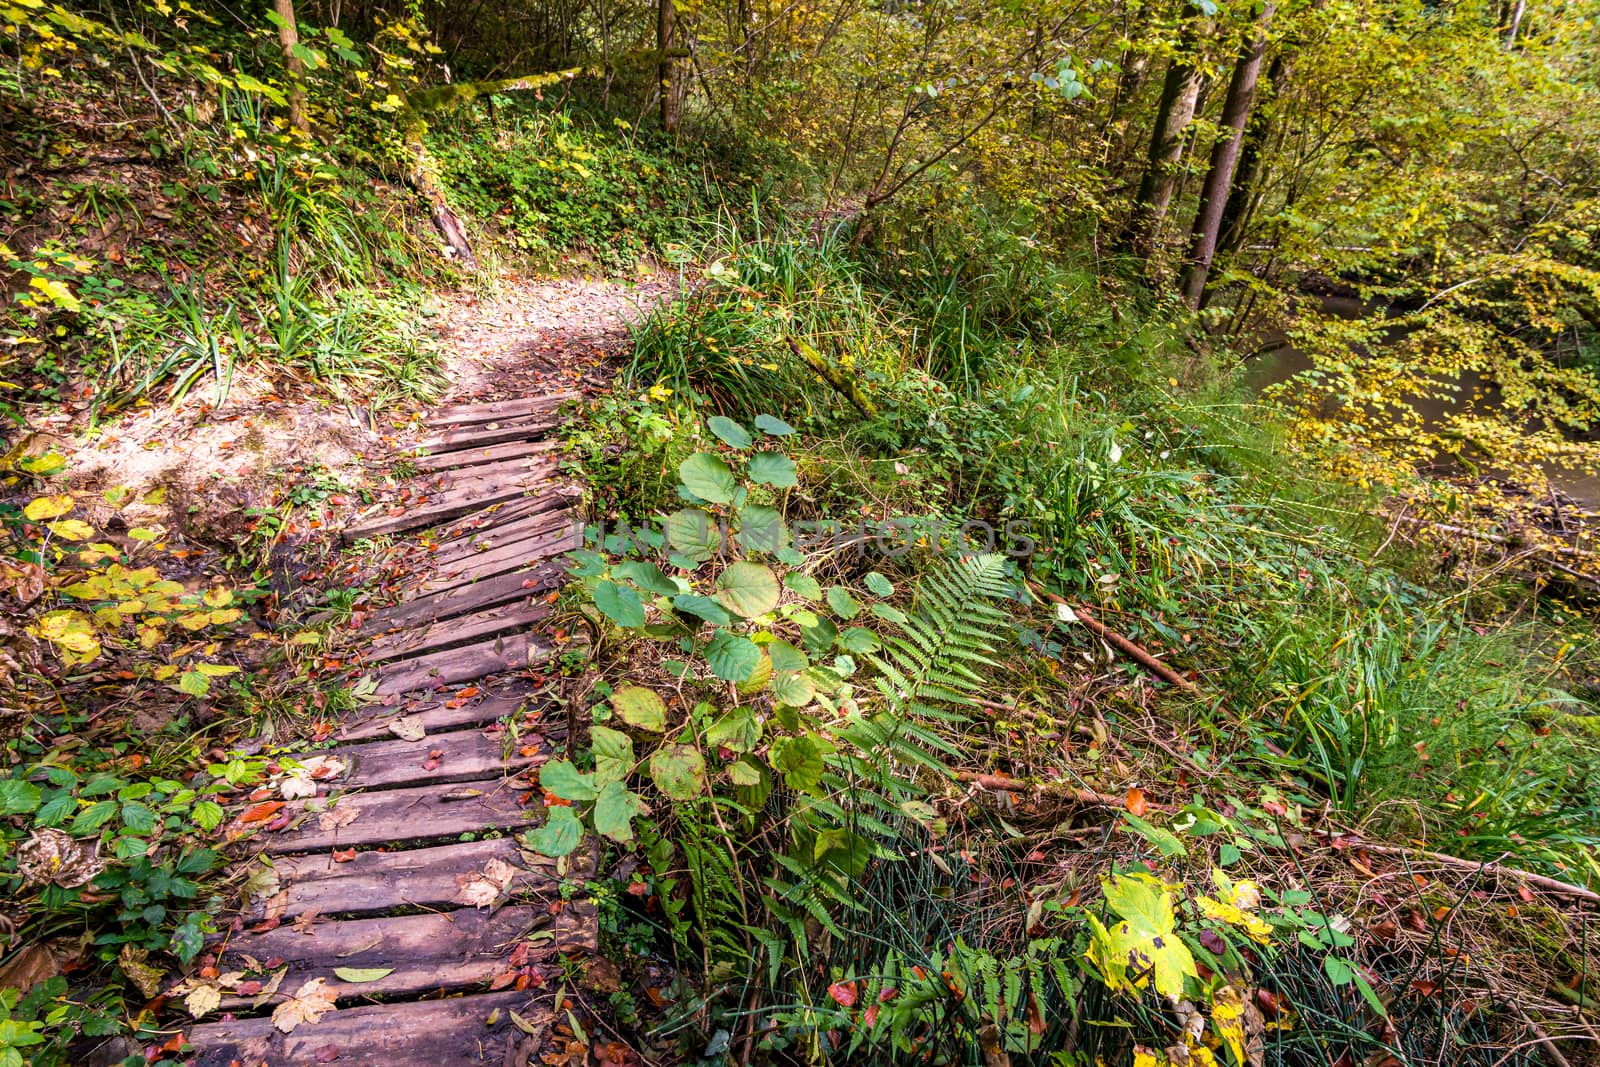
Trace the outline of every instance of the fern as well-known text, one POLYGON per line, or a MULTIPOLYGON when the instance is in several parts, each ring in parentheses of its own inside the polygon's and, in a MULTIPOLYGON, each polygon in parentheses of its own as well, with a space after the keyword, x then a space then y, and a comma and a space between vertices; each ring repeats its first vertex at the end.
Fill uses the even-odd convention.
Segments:
POLYGON ((883 700, 884 711, 853 729, 849 740, 883 758, 946 773, 948 769, 934 754, 956 755, 958 749, 938 733, 934 725, 966 721, 959 709, 970 706, 986 685, 983 672, 999 666, 992 657, 1009 617, 1000 605, 1012 592, 1004 576, 1005 558, 997 553, 956 558, 944 562, 920 581, 914 608, 901 626, 902 635, 886 635, 881 653, 867 657, 878 672, 873 684, 883 700))

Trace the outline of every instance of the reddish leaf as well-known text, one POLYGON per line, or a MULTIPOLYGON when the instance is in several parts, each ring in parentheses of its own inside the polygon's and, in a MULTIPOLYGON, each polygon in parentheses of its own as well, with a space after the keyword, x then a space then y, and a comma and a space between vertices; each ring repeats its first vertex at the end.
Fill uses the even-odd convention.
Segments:
POLYGON ((332 858, 334 862, 339 863, 349 862, 355 859, 357 853, 354 847, 341 850, 334 850, 332 853, 332 858))
POLYGON ((1132 788, 1127 791, 1125 799, 1125 807, 1129 812, 1137 817, 1143 817, 1147 809, 1147 802, 1143 790, 1136 788, 1132 788))
POLYGON ((258 804, 250 808, 239 818, 242 823, 251 823, 264 821, 269 819, 280 811, 285 806, 283 801, 270 801, 265 803, 258 804))
POLYGON ((857 982, 835 983, 828 986, 828 994, 841 1006, 847 1008, 854 1006, 858 998, 857 982))
POLYGON ((340 1058, 340 1049, 334 1045, 330 1044, 318 1048, 315 1053, 315 1063, 328 1063, 336 1061, 340 1058))

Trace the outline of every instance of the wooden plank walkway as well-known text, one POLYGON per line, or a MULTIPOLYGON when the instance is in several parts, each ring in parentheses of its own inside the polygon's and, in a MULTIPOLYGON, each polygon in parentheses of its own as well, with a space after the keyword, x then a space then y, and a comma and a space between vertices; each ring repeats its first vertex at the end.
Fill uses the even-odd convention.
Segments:
POLYGON ((336 774, 317 781, 317 795, 273 808, 270 819, 249 820, 251 805, 240 805, 232 825, 258 849, 277 882, 213 948, 219 972, 246 976, 225 989, 219 1017, 188 1030, 198 1067, 274 1067, 325 1062, 388 1067, 537 1064, 546 1033, 561 1017, 543 974, 559 974, 559 958, 597 951, 597 915, 581 898, 562 900, 561 883, 593 876, 593 847, 559 862, 523 849, 515 835, 543 821, 541 797, 527 773, 550 753, 546 735, 563 732, 564 723, 546 720, 538 668, 552 653, 538 631, 564 571, 563 555, 581 542, 572 489, 556 483, 553 432, 560 404, 575 393, 445 407, 424 417, 427 436, 406 459, 416 473, 392 500, 375 507, 342 531, 345 543, 396 535, 414 538, 425 564, 390 604, 365 613, 359 658, 376 678, 378 702, 350 715, 335 731, 336 774), (310 987, 326 1012, 284 1028, 273 1013, 310 987))

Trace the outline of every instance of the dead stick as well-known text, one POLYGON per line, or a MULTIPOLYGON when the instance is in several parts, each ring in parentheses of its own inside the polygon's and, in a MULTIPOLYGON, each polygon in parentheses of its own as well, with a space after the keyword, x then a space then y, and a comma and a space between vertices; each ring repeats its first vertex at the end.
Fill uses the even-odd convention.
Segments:
MULTIPOLYGON (((1058 782, 1038 783, 1006 776, 965 771, 957 771, 954 776, 959 780, 971 783, 990 790, 1017 793, 1037 793, 1047 796, 1062 796, 1088 805, 1120 809, 1126 808, 1125 799, 1058 782)), ((1158 805, 1146 803, 1146 810, 1164 811, 1170 810, 1158 805)))
POLYGON ((1495 863, 1474 861, 1427 850, 1362 841, 1349 846, 1377 854, 1425 858, 1457 869, 1475 871, 1521 880, 1554 893, 1570 896, 1593 903, 1600 903, 1600 894, 1586 888, 1545 876, 1495 863))
POLYGON ((1069 608, 1080 622, 1102 639, 1165 681, 1195 696, 1201 696, 1200 689, 1152 654, 1125 636, 1093 618, 1084 607, 1072 604, 1063 598, 1030 582, 1031 588, 1052 602, 1069 608))

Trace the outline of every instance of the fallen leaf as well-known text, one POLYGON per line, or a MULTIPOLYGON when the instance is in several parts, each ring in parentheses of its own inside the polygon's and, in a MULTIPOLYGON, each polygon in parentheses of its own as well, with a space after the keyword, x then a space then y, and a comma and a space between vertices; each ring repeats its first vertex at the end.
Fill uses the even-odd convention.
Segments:
POLYGON ((328 1063, 336 1061, 340 1058, 340 1050, 336 1045, 328 1044, 317 1049, 314 1055, 315 1063, 328 1063))
POLYGON ((356 820, 361 814, 360 809, 349 805, 340 805, 322 812, 318 820, 319 829, 326 832, 330 832, 348 825, 356 820))
POLYGON ((426 735, 425 728, 420 717, 415 715, 407 715, 398 717, 389 723, 388 728, 396 737, 409 742, 421 741, 426 735))
POLYGON ((279 812, 284 806, 283 801, 269 801, 251 807, 240 816, 240 821, 244 823, 252 823, 266 821, 279 812))
POLYGON ((1127 791, 1125 799, 1125 807, 1129 812, 1137 817, 1143 817, 1147 810, 1147 802, 1143 790, 1136 788, 1132 788, 1127 791))
POLYGON ((326 987, 326 979, 318 977, 306 981, 295 994, 276 1008, 271 1015, 272 1024, 282 1033, 290 1033, 303 1023, 316 1024, 325 1014, 336 1009, 336 992, 326 987))
POLYGON ((367 983, 377 981, 393 973, 394 968, 356 968, 340 967, 334 969, 335 976, 344 981, 354 983, 367 983))
POLYGON ((357 855, 356 849, 352 847, 344 850, 333 850, 331 856, 334 863, 343 863, 353 861, 357 855))

